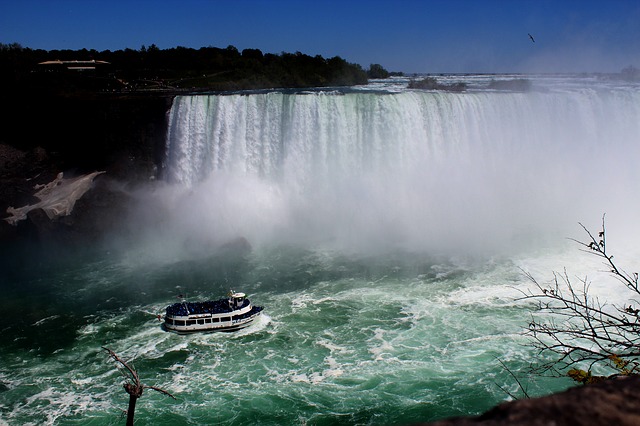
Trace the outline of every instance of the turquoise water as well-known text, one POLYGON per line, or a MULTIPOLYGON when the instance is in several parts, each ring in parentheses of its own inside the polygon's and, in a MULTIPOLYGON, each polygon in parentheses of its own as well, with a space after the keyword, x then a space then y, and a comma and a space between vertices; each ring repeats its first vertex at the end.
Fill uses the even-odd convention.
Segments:
POLYGON ((271 93, 178 97, 171 111, 162 181, 130 193, 135 202, 120 219, 125 231, 77 253, 58 247, 10 246, 2 249, 0 379, 0 424, 123 424, 128 397, 123 388, 124 376, 102 347, 108 347, 135 366, 143 383, 165 389, 177 400, 147 389, 137 404, 135 424, 172 425, 392 425, 478 414, 520 392, 514 373, 533 397, 569 387, 568 380, 528 375, 528 365, 543 361, 524 335, 534 307, 518 298, 531 287, 524 271, 546 283, 558 269, 593 279, 591 291, 602 300, 625 303, 624 293, 612 291, 601 265, 566 238, 582 238, 579 221, 596 232, 607 213, 608 243, 627 270, 635 270, 639 177, 640 91, 637 86, 583 77, 547 76, 533 78, 531 93, 486 91, 487 76, 448 76, 469 81, 470 91, 460 94, 408 91, 405 80, 378 82, 340 92, 271 93), (157 316, 181 294, 194 301, 221 297, 231 289, 244 292, 266 310, 258 322, 238 333, 185 335, 163 332, 157 316), (244 237, 252 248, 224 244, 244 237))
MULTIPOLYGON (((137 424, 401 424, 480 412, 509 397, 499 387, 518 393, 518 387, 497 360, 520 372, 535 356, 521 334, 530 309, 514 299, 518 293, 508 288, 528 285, 512 261, 461 263, 400 253, 366 259, 334 253, 280 247, 242 254, 225 253, 192 261, 132 267, 117 257, 70 259, 26 266, 5 291, 2 363, 0 370, 2 420, 8 424, 121 424, 120 411, 126 409, 128 396, 122 388, 123 377, 101 346, 106 346, 133 363, 144 383, 165 389, 176 396, 177 401, 147 389, 136 409, 137 424), (182 336, 162 331, 156 315, 183 293, 191 300, 222 296, 230 285, 249 294, 254 302, 267 308, 259 321, 241 332, 182 336)), ((530 392, 541 394, 567 385, 563 382, 537 379, 528 381, 530 392)))

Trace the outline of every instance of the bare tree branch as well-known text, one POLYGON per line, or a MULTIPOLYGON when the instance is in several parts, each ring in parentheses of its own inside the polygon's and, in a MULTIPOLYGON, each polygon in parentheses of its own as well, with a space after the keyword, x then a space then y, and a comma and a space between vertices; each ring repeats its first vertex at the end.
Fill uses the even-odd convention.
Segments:
MULTIPOLYGON (((497 358, 496 357, 497 360, 502 366, 511 376, 516 382, 525 397, 526 398, 530 398, 528 393, 527 393, 526 389, 522 384, 516 375, 507 367, 503 361, 497 358)), ((499 389, 500 389, 508 395, 515 400, 516 400, 520 399, 514 395, 504 388, 498 384, 496 383, 499 389)))
MULTIPOLYGON (((536 308, 532 316, 527 334, 533 338, 533 344, 540 354, 550 354, 556 356, 533 369, 539 372, 551 372, 555 375, 572 368, 586 367, 587 371, 572 369, 569 373, 577 371, 584 373, 581 378, 587 377, 592 380, 591 371, 596 365, 609 367, 619 374, 637 374, 640 370, 638 362, 640 355, 640 309, 636 300, 629 298, 629 305, 624 307, 602 303, 590 294, 590 282, 587 277, 577 280, 579 284, 574 283, 565 269, 562 273, 553 272, 553 281, 545 286, 529 273, 523 270, 525 276, 534 284, 535 288, 524 292, 520 300, 536 301, 536 308)), ((582 246, 581 250, 594 255, 603 260, 608 272, 636 295, 640 296, 640 289, 638 285, 638 273, 629 274, 617 266, 611 254, 607 251, 605 221, 603 214, 601 229, 596 236, 587 229, 583 224, 579 224, 588 236, 586 241, 570 239, 582 246)))
POLYGON ((114 359, 119 364, 128 372, 129 377, 125 376, 128 381, 122 385, 130 397, 129 402, 129 407, 127 411, 127 426, 133 426, 134 415, 137 399, 141 397, 144 390, 146 388, 159 392, 165 395, 169 396, 175 400, 176 399, 172 394, 165 390, 154 386, 145 385, 140 382, 138 373, 133 367, 119 357, 115 352, 108 348, 101 347, 108 352, 110 357, 114 359))

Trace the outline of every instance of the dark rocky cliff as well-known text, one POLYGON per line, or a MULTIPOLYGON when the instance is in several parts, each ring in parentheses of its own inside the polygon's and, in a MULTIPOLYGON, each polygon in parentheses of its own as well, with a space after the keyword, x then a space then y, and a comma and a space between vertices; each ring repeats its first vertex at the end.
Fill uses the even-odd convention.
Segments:
POLYGON ((168 94, 122 95, 103 94, 66 96, 27 94, 2 101, 0 115, 5 124, 0 132, 0 143, 28 152, 39 146, 63 169, 84 172, 96 169, 104 169, 111 175, 119 177, 142 177, 154 172, 154 168, 162 159, 166 127, 166 116, 171 106, 173 97, 168 94))
POLYGON ((174 97, 169 93, 127 94, 76 94, 72 96, 32 93, 27 92, 1 98, 0 114, 4 123, 0 132, 0 211, 4 219, 8 206, 19 207, 33 202, 34 185, 50 183, 59 172, 64 172, 65 178, 95 171, 106 171, 95 180, 94 188, 79 201, 71 215, 51 221, 36 211, 30 213, 28 219, 14 227, 0 220, 0 241, 13 241, 26 238, 32 239, 61 238, 70 242, 98 238, 100 233, 108 230, 117 222, 114 217, 121 214, 126 204, 125 192, 111 190, 117 180, 119 186, 134 186, 161 177, 168 114, 174 97))

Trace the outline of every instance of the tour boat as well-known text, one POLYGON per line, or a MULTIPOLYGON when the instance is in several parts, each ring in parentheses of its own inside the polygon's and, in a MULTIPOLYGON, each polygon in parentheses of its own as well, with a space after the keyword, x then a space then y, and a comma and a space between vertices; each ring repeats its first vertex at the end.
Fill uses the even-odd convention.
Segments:
POLYGON ((201 302, 182 302, 171 305, 166 308, 165 320, 163 325, 166 330, 184 334, 198 332, 225 331, 225 332, 234 331, 247 327, 261 314, 263 307, 259 306, 253 306, 244 293, 231 291, 227 297, 217 300, 201 302))

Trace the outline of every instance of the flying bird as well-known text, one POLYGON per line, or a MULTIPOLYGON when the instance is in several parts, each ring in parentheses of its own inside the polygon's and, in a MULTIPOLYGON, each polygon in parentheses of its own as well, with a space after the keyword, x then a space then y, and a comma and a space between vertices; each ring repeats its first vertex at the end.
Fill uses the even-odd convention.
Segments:
POLYGON ((529 33, 528 34, 528 35, 531 40, 531 41, 535 43, 535 40, 533 36, 529 33))

